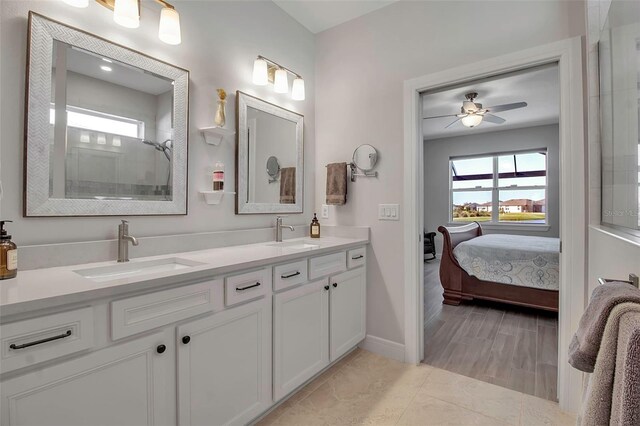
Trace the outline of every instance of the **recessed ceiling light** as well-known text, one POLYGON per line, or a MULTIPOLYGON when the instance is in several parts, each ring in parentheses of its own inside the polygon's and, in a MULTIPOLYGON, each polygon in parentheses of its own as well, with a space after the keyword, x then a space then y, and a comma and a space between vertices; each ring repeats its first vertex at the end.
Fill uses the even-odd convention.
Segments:
POLYGON ((106 72, 111 72, 112 70, 112 68, 108 66, 104 65, 103 65, 99 67, 101 68, 100 69, 106 72))
POLYGON ((102 60, 106 62, 110 63, 114 62, 110 59, 106 58, 102 58, 102 60))

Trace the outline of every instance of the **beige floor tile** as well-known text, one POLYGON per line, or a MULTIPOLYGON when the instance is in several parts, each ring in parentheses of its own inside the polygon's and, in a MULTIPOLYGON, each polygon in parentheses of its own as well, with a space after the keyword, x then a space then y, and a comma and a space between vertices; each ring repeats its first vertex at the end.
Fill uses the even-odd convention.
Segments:
POLYGON ((467 409, 481 413, 487 416, 497 418, 509 424, 517 424, 519 421, 523 394, 507 389, 446 371, 436 369, 427 376, 423 389, 427 395, 455 404, 467 409))
POLYGON ((477 412, 471 411, 457 405, 431 397, 421 390, 404 413, 397 424, 400 425, 414 425, 418 426, 439 425, 453 425, 457 426, 470 425, 480 425, 495 426, 503 424, 500 420, 486 416, 477 412))
POLYGON ((576 418, 572 415, 561 411, 558 404, 547 400, 527 395, 524 395, 521 424, 524 426, 533 426, 552 425, 556 426, 565 425, 576 425, 576 418))

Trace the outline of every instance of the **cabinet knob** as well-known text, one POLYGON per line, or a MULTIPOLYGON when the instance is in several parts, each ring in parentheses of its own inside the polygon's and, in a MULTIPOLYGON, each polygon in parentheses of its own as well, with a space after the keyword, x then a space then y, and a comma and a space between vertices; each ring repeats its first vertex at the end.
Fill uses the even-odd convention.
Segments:
POLYGON ((338 283, 334 283, 332 284, 335 289, 338 285, 338 283))
POLYGON ((166 350, 166 346, 164 344, 160 344, 162 345, 157 346, 156 351, 160 354, 164 353, 166 350))
POLYGON ((328 291, 330 288, 330 286, 329 285, 325 285, 324 288, 324 289, 328 291))
POLYGON ((183 344, 187 344, 189 343, 191 338, 187 334, 187 336, 182 337, 182 342, 183 344))

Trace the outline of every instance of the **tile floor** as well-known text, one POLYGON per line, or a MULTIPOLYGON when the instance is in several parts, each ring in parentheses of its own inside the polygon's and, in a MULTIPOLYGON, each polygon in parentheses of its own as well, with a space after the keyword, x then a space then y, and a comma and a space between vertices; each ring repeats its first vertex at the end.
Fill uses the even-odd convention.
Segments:
POLYGON ((362 350, 358 349, 295 394, 258 423, 262 426, 271 425, 298 425, 302 426, 323 425, 521 425, 575 425, 575 418, 561 411, 556 403, 422 364, 417 366, 402 363, 362 350))

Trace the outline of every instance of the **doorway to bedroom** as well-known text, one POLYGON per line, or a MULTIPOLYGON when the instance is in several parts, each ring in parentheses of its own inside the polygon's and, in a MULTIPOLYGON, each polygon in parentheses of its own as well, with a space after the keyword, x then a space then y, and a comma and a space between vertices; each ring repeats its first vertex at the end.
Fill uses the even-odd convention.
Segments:
POLYGON ((424 363, 443 369, 557 402, 560 190, 560 151, 559 147, 560 89, 557 63, 552 63, 422 93, 424 202, 424 363))

